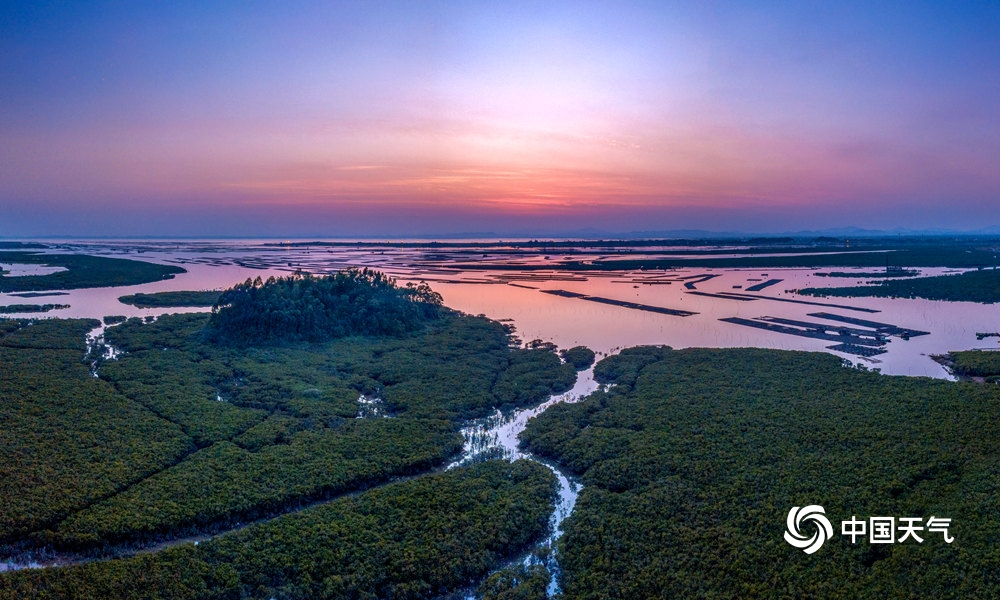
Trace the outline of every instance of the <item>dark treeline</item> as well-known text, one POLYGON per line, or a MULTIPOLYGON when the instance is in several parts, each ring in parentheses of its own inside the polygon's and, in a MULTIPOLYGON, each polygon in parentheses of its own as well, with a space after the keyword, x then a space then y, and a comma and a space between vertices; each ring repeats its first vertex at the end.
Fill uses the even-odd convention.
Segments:
POLYGON ((259 343, 293 341, 316 341, 353 335, 399 335, 419 328, 430 319, 437 317, 441 310, 442 298, 424 283, 398 287, 393 279, 380 272, 365 268, 345 270, 329 276, 315 277, 307 274, 276 278, 249 280, 223 292, 213 308, 209 330, 214 339, 240 343, 259 343))
POLYGON ((0 263, 14 263, 56 266, 63 267, 67 270, 46 275, 22 277, 0 276, 0 292, 34 291, 134 285, 153 282, 171 278, 177 274, 186 272, 183 268, 128 259, 102 257, 77 254, 44 254, 22 251, 0 251, 0 263))
POLYGON ((985 269, 959 274, 886 281, 876 285, 824 288, 807 288, 796 291, 800 294, 816 296, 845 297, 875 297, 920 298, 932 300, 959 301, 986 303, 1000 302, 1000 269, 985 269))
MULTIPOLYGON (((460 242, 438 241, 342 241, 316 241, 269 243, 263 246, 277 246, 291 248, 325 247, 348 248, 394 248, 440 250, 457 250, 470 249, 480 252, 486 250, 492 253, 505 253, 536 250, 558 249, 568 251, 591 248, 600 250, 657 247, 666 246, 682 248, 689 247, 698 248, 689 252, 727 253, 732 251, 712 248, 721 245, 733 245, 774 248, 778 251, 791 252, 787 249, 790 245, 796 248, 816 246, 844 246, 844 240, 835 238, 734 237, 730 238, 684 239, 655 238, 635 239, 598 239, 493 241, 460 242)), ((682 254, 690 251, 676 250, 682 254)))
POLYGON ((43 249, 49 247, 45 245, 37 242, 27 242, 9 241, 5 240, 0 242, 0 249, 43 249))
MULTIPOLYGON (((691 268, 780 268, 815 267, 886 267, 887 256, 891 267, 938 267, 973 268, 1000 265, 1000 258, 995 250, 989 247, 973 247, 961 246, 924 247, 899 249, 887 253, 879 248, 843 251, 830 251, 817 248, 813 254, 762 252, 760 256, 748 251, 747 256, 727 257, 705 256, 712 253, 696 253, 689 258, 684 256, 657 258, 609 258, 598 260, 564 260, 558 263, 558 269, 572 271, 604 271, 691 268)), ((462 262, 455 265, 467 270, 514 270, 523 271, 552 269, 554 264, 523 265, 462 262)), ((799 252, 809 252, 799 248, 799 252)))
POLYGON ((554 249, 570 250, 592 248, 601 250, 658 247, 669 246, 671 254, 699 253, 720 254, 732 253, 732 247, 758 252, 792 253, 812 248, 846 250, 871 249, 911 249, 960 246, 967 247, 995 246, 1000 240, 997 236, 860 236, 723 236, 707 238, 680 238, 651 235, 642 238, 628 239, 619 238, 591 239, 542 239, 507 241, 326 241, 280 242, 262 244, 268 246, 295 248, 322 247, 345 248, 395 248, 441 250, 459 250, 467 248, 480 251, 501 252, 554 249), (717 249, 718 245, 730 248, 717 249), (694 248, 689 251, 685 247, 694 248))
POLYGON ((14 304, 10 305, 0 306, 0 314, 29 313, 36 313, 47 312, 54 310, 69 308, 69 305, 63 304, 14 304))
POLYGON ((140 308, 176 307, 211 307, 216 304, 221 294, 219 291, 168 291, 170 292, 146 293, 138 293, 119 297, 120 302, 140 308))
MULTIPOLYGON (((976 268, 1000 265, 997 238, 916 238, 908 240, 865 239, 852 241, 823 239, 802 240, 786 246, 752 242, 734 243, 736 248, 684 250, 665 249, 660 257, 657 250, 643 250, 641 258, 601 256, 589 261, 568 253, 560 259, 542 264, 527 265, 472 261, 451 263, 456 267, 469 270, 507 270, 530 271, 556 268, 569 271, 647 270, 689 268, 783 268, 806 267, 865 267, 883 269, 909 267, 935 267, 976 268), (718 254, 737 254, 737 256, 715 256, 718 254)), ((586 248, 588 243, 582 242, 579 247, 586 248)))
POLYGON ((911 269, 896 269, 898 270, 886 271, 850 272, 839 271, 829 272, 819 272, 813 274, 819 277, 844 278, 900 278, 918 276, 920 271, 911 269))
POLYGON ((553 459, 581 476, 584 486, 558 544, 564 599, 655 598, 996 598, 996 540, 1000 539, 1000 420, 1000 389, 993 385, 880 375, 842 366, 838 358, 823 354, 751 349, 670 349, 646 347, 630 349, 599 362, 594 373, 600 382, 615 385, 577 404, 556 405, 531 421, 522 437, 531 452, 553 459), (853 545, 840 534, 840 524, 854 515, 908 517, 950 517, 954 543, 946 544, 941 533, 919 532, 924 543, 870 544, 867 538, 853 545), (791 546, 783 539, 786 517, 792 506, 823 505, 835 533, 813 556, 791 546))

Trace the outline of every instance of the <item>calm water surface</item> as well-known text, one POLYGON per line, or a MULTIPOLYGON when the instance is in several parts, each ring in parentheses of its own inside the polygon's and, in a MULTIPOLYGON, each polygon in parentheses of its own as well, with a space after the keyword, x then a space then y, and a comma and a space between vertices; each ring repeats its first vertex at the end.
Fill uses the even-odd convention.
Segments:
MULTIPOLYGON (((45 313, 54 317, 146 316, 206 309, 140 309, 119 303, 118 296, 139 292, 222 289, 251 277, 289 274, 298 269, 322 274, 355 265, 381 269, 403 281, 426 281, 444 297, 446 305, 469 313, 513 321, 522 340, 543 339, 564 348, 584 344, 602 355, 640 344, 665 344, 674 347, 758 347, 829 352, 888 374, 945 377, 949 374, 929 356, 955 350, 998 347, 997 338, 976 339, 975 333, 1000 330, 1000 312, 996 305, 881 298, 814 298, 794 295, 792 289, 862 284, 865 279, 819 277, 817 273, 852 269, 679 269, 670 271, 593 273, 564 271, 461 270, 460 265, 546 265, 565 257, 586 261, 615 255, 608 252, 589 254, 568 253, 566 249, 548 254, 449 249, 280 247, 257 241, 223 242, 122 242, 65 244, 51 251, 76 251, 179 265, 189 271, 172 279, 138 286, 74 290, 67 295, 29 299, 0 293, 0 305, 20 303, 68 303, 71 308, 45 313), (834 342, 784 334, 720 321, 728 317, 756 318, 771 317, 817 322, 816 311, 898 325, 931 333, 906 340, 891 338, 884 354, 868 359, 826 349, 834 342), (686 318, 548 294, 543 290, 558 290, 697 313, 686 318), (776 301, 769 298, 793 299, 878 310, 872 313, 776 301), (697 295, 691 292, 739 293, 761 297, 753 301, 697 295), (769 279, 783 280, 756 293, 745 288, 769 279), (715 275, 704 281, 689 278, 700 275, 715 275), (683 284, 695 280, 693 291, 683 284)), ((923 276, 952 271, 945 269, 921 269, 923 276)), ((855 269, 861 274, 875 269, 855 269)), ((646 254, 629 254, 632 259, 646 254)))

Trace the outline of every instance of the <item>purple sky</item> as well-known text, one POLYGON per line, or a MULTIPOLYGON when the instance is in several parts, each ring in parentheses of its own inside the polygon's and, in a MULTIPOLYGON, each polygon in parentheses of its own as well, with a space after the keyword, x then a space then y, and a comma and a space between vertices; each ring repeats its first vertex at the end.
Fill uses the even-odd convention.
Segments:
POLYGON ((204 2, 12 3, 0 15, 0 236, 414 236, 464 233, 553 235, 587 228, 612 232, 689 229, 761 232, 838 227, 975 229, 1000 225, 1000 4, 993 2, 648 2, 398 2, 316 3, 204 2))

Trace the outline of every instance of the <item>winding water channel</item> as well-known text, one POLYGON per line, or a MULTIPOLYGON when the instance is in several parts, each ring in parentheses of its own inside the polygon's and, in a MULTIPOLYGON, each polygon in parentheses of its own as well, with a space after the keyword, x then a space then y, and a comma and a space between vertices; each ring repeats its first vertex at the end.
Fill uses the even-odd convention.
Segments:
MULTIPOLYGON (((511 460, 524 459, 534 460, 548 467, 557 476, 559 488, 555 509, 550 521, 550 534, 534 548, 515 559, 529 565, 540 562, 549 570, 550 578, 548 593, 550 597, 559 591, 557 579, 558 565, 553 543, 562 534, 561 523, 572 511, 582 486, 574 477, 548 461, 541 460, 520 448, 518 444, 518 436, 525 428, 529 419, 543 412, 554 404, 565 402, 576 402, 597 389, 598 385, 594 379, 593 366, 579 373, 576 383, 570 391, 552 397, 547 401, 535 407, 502 413, 498 410, 494 415, 470 421, 460 430, 465 440, 461 457, 446 468, 452 468, 484 460, 503 458, 511 460), (549 560, 542 561, 538 556, 548 556, 549 560)), ((468 595, 469 600, 475 596, 468 595)))

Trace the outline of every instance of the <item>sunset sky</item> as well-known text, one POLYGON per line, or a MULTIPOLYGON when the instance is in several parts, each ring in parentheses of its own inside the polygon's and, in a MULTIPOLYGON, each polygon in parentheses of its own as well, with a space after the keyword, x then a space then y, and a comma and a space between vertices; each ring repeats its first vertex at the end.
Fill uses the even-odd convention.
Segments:
POLYGON ((685 229, 762 232, 844 227, 971 230, 1000 225, 1000 2, 420 2, 198 2, 5 2, 0 13, 0 236, 427 236, 452 234, 559 235, 586 229, 615 232, 685 229))

